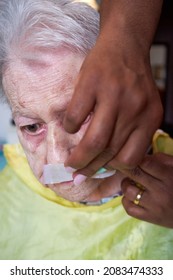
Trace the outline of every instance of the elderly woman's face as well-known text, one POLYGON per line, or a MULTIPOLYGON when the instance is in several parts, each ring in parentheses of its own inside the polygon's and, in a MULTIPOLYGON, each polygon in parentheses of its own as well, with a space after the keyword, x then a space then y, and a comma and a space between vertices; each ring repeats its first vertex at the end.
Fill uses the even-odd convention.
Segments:
MULTIPOLYGON (((68 134, 64 129, 62 124, 64 115, 73 93, 74 85, 77 74, 83 61, 82 57, 71 54, 61 54, 61 56, 56 54, 44 54, 44 58, 41 58, 40 62, 36 63, 31 60, 25 63, 16 59, 6 70, 3 76, 3 83, 4 89, 12 109, 13 117, 15 121, 20 141, 23 147, 32 170, 36 177, 42 182, 43 180, 43 165, 50 163, 64 163, 68 156, 81 139, 90 121, 86 121, 81 128, 76 134, 68 134)), ((55 191, 59 195, 67 199, 74 201, 80 201, 85 199, 97 189, 101 182, 101 180, 88 179, 86 182, 77 187, 73 185, 73 182, 67 182, 48 186, 55 191)))

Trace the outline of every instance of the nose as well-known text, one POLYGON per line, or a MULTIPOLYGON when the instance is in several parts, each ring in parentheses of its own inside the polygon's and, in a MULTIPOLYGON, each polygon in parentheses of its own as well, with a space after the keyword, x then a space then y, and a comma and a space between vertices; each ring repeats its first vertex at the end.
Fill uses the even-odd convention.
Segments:
POLYGON ((56 163, 64 163, 67 158, 70 154, 73 148, 74 148, 74 144, 71 138, 72 138, 72 135, 68 134, 67 132, 60 128, 54 127, 50 127, 52 128, 49 128, 46 141, 46 147, 47 163, 55 164, 56 163))

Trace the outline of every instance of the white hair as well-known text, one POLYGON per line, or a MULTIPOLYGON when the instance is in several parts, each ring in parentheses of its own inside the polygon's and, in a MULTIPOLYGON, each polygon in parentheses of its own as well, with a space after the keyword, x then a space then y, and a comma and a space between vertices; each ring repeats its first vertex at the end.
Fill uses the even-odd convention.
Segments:
POLYGON ((47 49, 52 48, 57 49, 61 47, 66 48, 74 52, 81 54, 86 55, 94 45, 99 31, 99 13, 86 4, 75 2, 72 0, 0 0, 0 86, 2 86, 2 80, 3 68, 7 66, 10 61, 11 57, 21 54, 30 47, 35 48, 42 48, 47 49))

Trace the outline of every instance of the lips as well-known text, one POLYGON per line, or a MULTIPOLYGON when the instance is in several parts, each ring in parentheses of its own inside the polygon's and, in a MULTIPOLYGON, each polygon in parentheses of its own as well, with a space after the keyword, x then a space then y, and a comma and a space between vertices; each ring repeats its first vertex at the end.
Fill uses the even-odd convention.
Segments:
POLYGON ((49 188, 54 190, 55 191, 57 190, 58 192, 61 188, 61 192, 62 190, 66 192, 68 188, 70 190, 74 185, 73 181, 65 181, 67 182, 63 182, 49 185, 50 184, 46 185, 50 187, 49 188))
POLYGON ((60 186, 73 184, 73 180, 69 181, 62 182, 58 184, 55 185, 62 185, 60 186))

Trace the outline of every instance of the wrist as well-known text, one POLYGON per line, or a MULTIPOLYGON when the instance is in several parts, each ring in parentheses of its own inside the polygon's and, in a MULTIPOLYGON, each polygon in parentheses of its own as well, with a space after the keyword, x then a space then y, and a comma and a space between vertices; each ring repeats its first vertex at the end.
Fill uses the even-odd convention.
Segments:
POLYGON ((150 49, 153 39, 158 22, 160 15, 163 0, 144 0, 133 1, 125 0, 121 1, 109 0, 102 0, 100 11, 100 37, 103 37, 108 43, 111 42, 121 47, 121 48, 133 46, 134 50, 140 49, 140 51, 147 55, 150 49))

